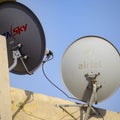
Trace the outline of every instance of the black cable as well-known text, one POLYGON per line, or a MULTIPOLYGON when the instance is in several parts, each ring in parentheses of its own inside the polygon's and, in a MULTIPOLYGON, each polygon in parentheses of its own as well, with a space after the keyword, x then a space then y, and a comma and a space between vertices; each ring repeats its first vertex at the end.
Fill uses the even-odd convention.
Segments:
MULTIPOLYGON (((23 109, 22 109, 25 114, 31 117, 33 117, 33 118, 39 119, 39 120, 45 120, 45 119, 41 118, 30 113, 29 113, 26 111, 25 108, 23 107, 23 109)), ((26 104, 29 104, 30 102, 26 104)), ((32 101, 31 101, 32 102, 32 101)))
POLYGON ((41 120, 46 120, 44 119, 29 113, 26 111, 25 112, 25 107, 24 109, 25 105, 29 104, 33 102, 34 98, 33 92, 27 91, 25 89, 25 93, 28 98, 32 98, 31 97, 33 98, 31 100, 29 99, 29 102, 28 100, 24 106, 23 105, 22 111, 27 115, 34 118, 41 120))
MULTIPOLYGON (((76 100, 81 101, 79 99, 72 97, 71 97, 65 92, 61 89, 54 83, 49 79, 45 72, 44 68, 44 64, 49 61, 53 59, 54 56, 52 54, 52 58, 49 57, 48 59, 47 56, 45 61, 43 61, 42 66, 42 71, 45 77, 48 81, 49 83, 53 85, 56 89, 63 93, 67 98, 76 100)), ((104 120, 104 118, 100 112, 96 109, 96 110, 101 118, 104 120)))
POLYGON ((68 94, 66 93, 61 89, 54 83, 49 79, 45 72, 44 68, 44 64, 49 61, 53 59, 54 56, 52 54, 52 58, 49 59, 49 58, 45 61, 43 61, 42 66, 42 71, 45 77, 48 81, 49 83, 53 85, 56 89, 63 93, 64 95, 70 99, 75 99, 73 100, 81 101, 79 99, 72 97, 68 96, 68 94))
POLYGON ((33 93, 31 92, 28 93, 26 90, 25 93, 27 93, 26 96, 27 94, 27 98, 25 100, 19 107, 13 115, 12 118, 12 120, 14 120, 14 119, 18 113, 22 110, 29 100, 30 100, 31 96, 33 93))

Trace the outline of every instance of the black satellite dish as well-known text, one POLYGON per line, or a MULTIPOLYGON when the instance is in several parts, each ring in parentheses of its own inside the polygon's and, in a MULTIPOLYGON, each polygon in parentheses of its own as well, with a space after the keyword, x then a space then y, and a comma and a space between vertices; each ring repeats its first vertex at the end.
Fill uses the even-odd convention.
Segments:
POLYGON ((20 3, 14 2, 9 2, 11 1, 7 2, 0 3, 0 27, 0 34, 6 36, 7 41, 8 55, 8 59, 9 63, 10 71, 17 74, 31 74, 38 68, 42 61, 44 56, 46 45, 45 41, 45 37, 43 29, 38 19, 32 11, 27 7, 20 3))

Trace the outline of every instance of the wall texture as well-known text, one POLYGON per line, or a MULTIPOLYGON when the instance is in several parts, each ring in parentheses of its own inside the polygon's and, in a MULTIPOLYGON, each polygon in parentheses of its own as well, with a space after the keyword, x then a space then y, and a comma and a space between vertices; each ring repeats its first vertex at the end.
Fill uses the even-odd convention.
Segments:
POLYGON ((12 120, 11 113, 11 106, 10 95, 9 88, 10 90, 9 79, 8 62, 7 55, 6 41, 5 37, 0 35, 0 120, 12 120))
MULTIPOLYGON (((75 104, 75 103, 68 101, 52 97, 51 97, 44 95, 35 93, 28 91, 21 90, 19 89, 11 88, 10 92, 11 94, 12 112, 13 116, 13 120, 84 120, 85 113, 85 109, 80 107, 56 107, 56 104, 75 104)), ((98 112, 99 110, 100 115, 97 116, 92 113, 91 114, 90 120, 103 120, 104 117, 104 120, 120 120, 120 113, 116 113, 114 112, 108 111, 101 109, 97 109, 98 112)))

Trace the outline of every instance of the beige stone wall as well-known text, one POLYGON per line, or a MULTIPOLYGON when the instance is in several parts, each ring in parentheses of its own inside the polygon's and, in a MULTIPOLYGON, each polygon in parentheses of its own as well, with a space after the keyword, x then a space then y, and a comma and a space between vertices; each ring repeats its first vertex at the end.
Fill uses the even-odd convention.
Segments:
MULTIPOLYGON (((19 90, 20 89, 11 88, 11 94, 12 104, 12 108, 13 120, 84 120, 85 113, 85 109, 82 109, 78 107, 63 107, 63 109, 55 106, 57 104, 73 104, 71 105, 75 104, 69 101, 64 100, 52 97, 46 96, 47 95, 38 94, 27 91, 19 90)), ((98 109, 98 110, 104 118, 104 120, 116 120, 120 120, 120 113, 113 112, 104 110, 102 109, 98 109)), ((98 116, 92 115, 90 119, 91 120, 103 120, 101 117, 102 116, 98 116)))
POLYGON ((0 120, 12 120, 11 109, 10 94, 9 89, 10 89, 9 85, 10 87, 9 82, 9 78, 8 63, 7 54, 6 41, 5 37, 0 35, 0 120))

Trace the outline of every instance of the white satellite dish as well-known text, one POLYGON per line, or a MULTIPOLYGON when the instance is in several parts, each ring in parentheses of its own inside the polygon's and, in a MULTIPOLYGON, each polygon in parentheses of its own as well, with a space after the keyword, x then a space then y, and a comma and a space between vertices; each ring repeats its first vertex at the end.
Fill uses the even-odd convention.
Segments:
POLYGON ((83 101, 87 102, 89 99, 91 91, 92 90, 88 89, 90 82, 88 78, 87 80, 87 74, 89 75, 91 74, 92 75, 100 73, 100 74, 96 79, 98 84, 102 86, 102 88, 97 91, 98 101, 101 101, 107 98, 113 94, 118 88, 120 85, 120 56, 118 51, 117 50, 111 43, 104 39, 100 37, 92 36, 89 36, 81 38, 74 42, 68 47, 63 56, 61 66, 61 70, 64 83, 67 88, 74 96, 83 101))
POLYGON ((85 102, 89 102, 89 104, 91 104, 99 102, 104 100, 111 96, 119 87, 120 85, 120 55, 117 49, 108 41, 103 38, 96 36, 87 36, 79 39, 74 42, 68 47, 63 56, 61 64, 61 69, 63 81, 66 87, 70 92, 71 94, 80 100, 85 102))

